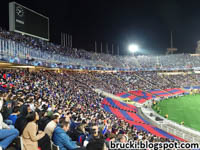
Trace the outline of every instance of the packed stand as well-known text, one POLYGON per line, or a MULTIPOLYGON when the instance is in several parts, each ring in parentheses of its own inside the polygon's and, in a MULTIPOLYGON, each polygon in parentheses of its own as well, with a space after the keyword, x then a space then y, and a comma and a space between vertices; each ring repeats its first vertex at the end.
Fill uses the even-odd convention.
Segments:
POLYGON ((36 54, 27 54, 27 56, 38 58, 40 60, 49 60, 53 59, 54 61, 59 60, 59 62, 71 65, 77 65, 98 67, 99 66, 108 68, 135 69, 171 69, 171 68, 175 69, 179 68, 180 69, 189 69, 193 67, 200 67, 200 56, 196 56, 188 54, 163 55, 157 56, 142 56, 144 55, 136 56, 115 56, 108 54, 102 54, 90 52, 82 49, 78 49, 66 47, 49 42, 38 39, 28 36, 13 32, 10 32, 1 28, 0 29, 0 39, 2 39, 14 41, 19 44, 23 47, 30 49, 34 49, 36 54))
MULTIPOLYGON (((119 119, 115 116, 104 111, 101 106, 101 102, 103 97, 95 93, 91 88, 99 88, 105 91, 115 94, 124 91, 132 90, 146 87, 153 88, 152 84, 148 84, 138 76, 146 78, 145 72, 134 74, 136 73, 122 73, 76 72, 68 72, 58 73, 51 71, 42 71, 30 72, 27 70, 2 70, 0 71, 2 76, 1 81, 1 102, 4 102, 2 112, 3 119, 5 123, 0 122, 2 128, 0 132, 9 131, 10 134, 6 136, 0 136, 3 141, 0 142, 0 146, 4 149, 19 135, 22 137, 25 150, 36 150, 39 146, 42 150, 46 149, 50 149, 50 142, 53 141, 55 145, 59 146, 61 150, 72 149, 91 149, 100 144, 102 148, 109 143, 107 141, 119 141, 123 142, 134 139, 135 141, 139 140, 160 141, 171 141, 168 139, 164 139, 143 131, 139 131, 133 126, 129 126, 129 124, 119 119)), ((156 81, 157 86, 161 87, 166 87, 163 81, 159 82, 162 78, 157 77, 155 73, 150 73, 152 76, 152 82, 156 81), (164 84, 163 86, 159 84, 164 84)), ((193 76, 197 80, 199 80, 199 76, 193 76)), ((179 75, 177 78, 172 78, 179 80, 179 75)))

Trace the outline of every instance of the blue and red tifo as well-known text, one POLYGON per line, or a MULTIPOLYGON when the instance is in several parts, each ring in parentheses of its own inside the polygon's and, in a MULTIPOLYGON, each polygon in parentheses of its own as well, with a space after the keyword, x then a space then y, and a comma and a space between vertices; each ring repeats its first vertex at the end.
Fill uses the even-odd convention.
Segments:
MULTIPOLYGON (((120 102, 116 100, 109 98, 105 98, 102 102, 102 106, 104 109, 106 111, 113 114, 117 117, 125 121, 131 125, 135 125, 133 126, 138 130, 142 130, 150 133, 160 137, 165 138, 176 140, 185 141, 185 140, 180 138, 176 136, 166 132, 154 126, 150 125, 150 123, 140 116, 136 107, 132 105, 126 103, 120 102)), ((140 91, 130 91, 127 93, 120 93, 116 95, 122 98, 128 98, 133 101, 140 103, 143 103, 149 100, 158 96, 167 97, 168 97, 179 94, 184 94, 182 93, 186 92, 181 89, 177 88, 172 88, 174 89, 156 90, 150 90, 147 92, 149 93, 138 90, 140 91)))

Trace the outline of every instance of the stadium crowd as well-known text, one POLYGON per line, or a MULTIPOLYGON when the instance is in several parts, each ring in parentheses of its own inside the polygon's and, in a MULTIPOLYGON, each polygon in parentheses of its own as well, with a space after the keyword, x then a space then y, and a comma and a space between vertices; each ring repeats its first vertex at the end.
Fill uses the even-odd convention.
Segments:
MULTIPOLYGON (((115 94, 132 90, 140 90, 147 91, 153 89, 163 89, 180 87, 195 86, 200 84, 200 76, 197 74, 160 75, 155 71, 119 72, 111 72, 65 71, 61 72, 57 71, 52 71, 21 69, 15 70, 1 69, 0 90, 0 108, 1 112, 0 117, 0 149, 5 150, 19 135, 22 138, 24 150, 38 150, 38 146, 42 150, 51 150, 51 142, 59 146, 60 150, 84 149, 91 150, 107 150, 109 141, 116 141, 125 142, 131 140, 137 141, 142 140, 148 140, 151 142, 164 142, 173 140, 162 138, 145 131, 139 130, 113 115, 104 111, 101 105, 101 101, 105 98, 92 90, 96 88, 110 93, 115 94)), ((178 67, 183 68, 199 67, 200 57, 187 54, 181 54, 166 56, 112 56, 108 54, 101 54, 88 52, 84 50, 80 50, 68 48, 58 45, 16 33, 7 31, 0 28, 0 39, 12 40, 24 46, 37 51, 44 51, 52 56, 57 55, 66 56, 69 63, 80 65, 84 63, 92 66, 96 66, 100 65, 105 67, 124 68, 135 68, 139 69, 144 68, 148 69, 157 68, 174 68, 178 67)), ((46 60, 52 58, 43 56, 46 60)))
POLYGON ((114 94, 126 91, 140 89, 145 90, 158 88, 163 89, 169 86, 172 87, 194 85, 199 83, 199 75, 189 75, 181 76, 181 75, 161 77, 154 72, 123 72, 108 73, 96 72, 88 72, 66 71, 62 72, 50 71, 33 71, 26 69, 11 70, 5 69, 1 69, 0 72, 2 76, 0 84, 2 109, 3 120, 0 116, 0 134, 0 145, 2 149, 6 149, 11 142, 19 135, 23 138, 23 145, 25 150, 38 150, 37 146, 44 150, 50 150, 50 141, 59 146, 60 150, 82 149, 93 150, 100 150, 107 149, 108 143, 110 141, 116 141, 125 142, 129 140, 139 141, 140 140, 148 140, 152 142, 160 141, 164 142, 173 140, 161 138, 144 131, 139 130, 113 115, 105 112, 101 106, 102 96, 94 92, 92 88, 98 88, 114 94), (185 81, 181 82, 184 77, 185 81), (194 80, 188 80, 192 78, 194 80))
POLYGON ((73 48, 65 47, 61 45, 57 45, 53 43, 45 41, 28 36, 13 32, 10 32, 1 28, 0 29, 0 39, 2 39, 14 41, 19 44, 23 47, 25 47, 29 49, 33 49, 32 55, 38 52, 37 56, 31 56, 31 53, 26 55, 33 57, 38 57, 38 59, 49 60, 53 59, 58 60, 62 63, 66 63, 76 65, 101 67, 120 68, 124 68, 128 69, 132 68, 137 69, 157 69, 155 68, 162 69, 180 68, 184 69, 186 68, 188 69, 194 67, 200 67, 200 56, 195 56, 188 54, 163 55, 157 56, 116 56, 108 54, 97 53, 89 52, 85 50, 81 49, 78 50, 73 48))

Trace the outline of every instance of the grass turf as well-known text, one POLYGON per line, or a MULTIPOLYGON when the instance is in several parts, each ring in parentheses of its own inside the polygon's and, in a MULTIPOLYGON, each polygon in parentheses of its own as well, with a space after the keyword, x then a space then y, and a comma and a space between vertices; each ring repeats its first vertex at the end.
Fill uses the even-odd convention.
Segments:
POLYGON ((174 98, 163 100, 157 103, 153 108, 156 112, 159 107, 160 111, 160 115, 165 116, 167 113, 168 115, 168 119, 178 123, 180 124, 183 120, 184 121, 184 125, 186 126, 194 129, 200 131, 200 95, 189 95, 182 97, 174 98))

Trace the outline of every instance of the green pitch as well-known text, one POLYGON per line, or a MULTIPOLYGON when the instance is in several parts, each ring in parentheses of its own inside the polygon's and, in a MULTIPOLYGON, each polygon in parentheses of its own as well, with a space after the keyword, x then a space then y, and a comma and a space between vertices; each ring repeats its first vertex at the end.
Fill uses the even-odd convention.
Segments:
POLYGON ((153 109, 161 115, 164 116, 167 114, 168 114, 168 119, 176 122, 180 124, 183 120, 184 121, 184 125, 186 126, 194 129, 200 131, 200 95, 189 95, 181 97, 177 98, 174 98, 163 100, 157 103, 153 108, 153 109))

